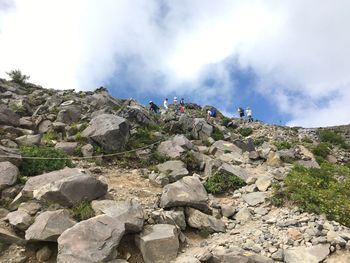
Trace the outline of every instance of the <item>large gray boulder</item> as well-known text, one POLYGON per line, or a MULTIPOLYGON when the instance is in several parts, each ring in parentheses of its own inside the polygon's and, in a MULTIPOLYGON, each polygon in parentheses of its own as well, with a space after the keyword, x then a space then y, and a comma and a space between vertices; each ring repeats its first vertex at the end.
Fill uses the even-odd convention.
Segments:
POLYGON ((316 263, 323 262, 324 259, 328 256, 330 252, 329 248, 329 244, 322 244, 318 245, 309 247, 295 247, 287 249, 284 252, 284 262, 289 263, 316 263))
POLYGON ((18 174, 19 176, 19 171, 17 167, 8 161, 4 161, 6 162, 0 162, 0 191, 1 191, 7 187, 14 185, 16 182, 18 174))
POLYGON ((6 227, 1 224, 0 227, 0 241, 1 243, 10 244, 14 244, 23 245, 27 242, 26 241, 17 235, 12 228, 6 227))
POLYGON ((67 124, 71 124, 71 123, 79 121, 79 120, 81 116, 81 109, 79 106, 75 105, 70 105, 68 106, 64 106, 58 113, 56 121, 59 122, 61 122, 67 124))
POLYGON ((144 221, 144 213, 142 207, 136 200, 132 199, 125 201, 103 200, 96 200, 91 203, 93 209, 96 215, 105 214, 125 224, 125 228, 127 232, 131 232, 135 233, 139 232, 143 229, 144 221))
POLYGON ((38 134, 34 135, 24 135, 16 138, 15 140, 17 144, 22 145, 38 145, 40 144, 42 135, 41 134, 38 134))
POLYGON ((133 106, 127 106, 117 113, 118 115, 119 116, 124 118, 128 120, 129 122, 139 124, 143 126, 149 126, 156 125, 156 123, 153 116, 149 113, 149 111, 140 105, 135 105, 133 106))
POLYGON ((0 104, 0 125, 19 126, 20 123, 19 122, 20 116, 15 113, 11 110, 5 105, 4 104, 0 104))
POLYGON ((190 227, 198 229, 205 229, 209 231, 210 233, 219 232, 225 232, 225 223, 219 219, 218 219, 214 217, 203 213, 195 209, 188 207, 187 207, 185 211, 186 211, 187 222, 190 227))
POLYGON ((210 147, 209 152, 213 155, 217 157, 218 157, 226 153, 230 153, 234 155, 236 158, 240 158, 242 155, 242 149, 230 142, 220 140, 218 141, 217 141, 210 147))
POLYGON ((116 250, 122 237, 123 237, 125 231, 124 224, 107 215, 100 215, 81 222, 66 230, 58 239, 58 250, 57 263, 85 263, 108 262, 116 257, 116 250))
POLYGON ((213 131, 213 126, 212 126, 206 122, 206 120, 202 118, 195 118, 194 121, 192 133, 193 135, 196 139, 207 140, 212 135, 213 131))
POLYGON ((121 117, 110 114, 101 114, 92 119, 89 126, 82 133, 82 135, 89 138, 98 145, 103 148, 104 151, 109 152, 117 151, 123 148, 127 142, 129 138, 130 134, 130 129, 129 125, 125 119, 121 117))
POLYGON ((157 224, 169 224, 174 225, 178 227, 182 230, 186 230, 186 225, 185 214, 183 210, 167 210, 159 209, 161 210, 154 211, 151 213, 151 217, 156 223, 157 224))
POLYGON ((225 163, 224 163, 218 168, 218 172, 230 176, 236 176, 240 178, 244 181, 246 182, 251 175, 243 168, 237 165, 233 165, 225 163))
POLYGON ((99 198, 107 193, 107 185, 90 175, 84 173, 80 170, 75 168, 66 168, 61 170, 48 173, 29 178, 22 191, 22 195, 25 197, 30 197, 47 202, 52 202, 61 204, 61 205, 69 207, 77 204, 84 200, 93 200, 99 198))
POLYGON ((6 147, 0 145, 0 156, 3 156, 1 157, 0 158, 0 162, 8 161, 17 166, 19 166, 22 160, 21 159, 21 155, 19 149, 14 148, 10 148, 6 147))
POLYGON ((70 217, 69 211, 61 209, 60 210, 43 212, 43 213, 36 217, 35 221, 26 231, 25 235, 25 239, 29 241, 47 241, 56 242, 58 238, 65 230, 70 228, 77 223, 70 217))
POLYGON ((171 158, 176 158, 181 156, 181 154, 187 150, 193 149, 193 144, 183 135, 176 135, 171 139, 163 142, 158 146, 157 151, 161 154, 171 158))
POLYGON ((171 160, 173 161, 168 161, 164 163, 157 165, 158 171, 164 174, 169 178, 169 182, 171 183, 176 181, 189 174, 189 172, 186 168, 186 164, 183 162, 179 160, 171 160))
POLYGON ((75 150, 78 146, 78 143, 76 142, 60 142, 55 145, 55 149, 57 149, 61 150, 67 154, 69 155, 73 155, 75 151, 75 150))
POLYGON ((178 233, 177 229, 174 225, 164 224, 159 224, 157 225, 149 225, 145 227, 143 231, 140 235, 136 237, 136 242, 142 254, 145 263, 161 263, 170 262, 176 258, 179 247, 178 233))
POLYGON ((31 225, 32 221, 33 221, 31 216, 26 212, 22 210, 16 210, 18 211, 11 212, 7 215, 6 220, 14 227, 21 230, 25 230, 31 225))
POLYGON ((180 206, 187 206, 199 209, 203 211, 208 211, 208 203, 207 205, 208 196, 206 191, 204 187, 198 178, 193 176, 187 176, 174 183, 166 185, 163 189, 160 204, 161 208, 168 208, 180 206))
POLYGON ((249 205, 252 206, 256 206, 256 205, 264 202, 266 198, 266 193, 262 192, 252 192, 254 193, 250 193, 242 195, 243 200, 249 205))

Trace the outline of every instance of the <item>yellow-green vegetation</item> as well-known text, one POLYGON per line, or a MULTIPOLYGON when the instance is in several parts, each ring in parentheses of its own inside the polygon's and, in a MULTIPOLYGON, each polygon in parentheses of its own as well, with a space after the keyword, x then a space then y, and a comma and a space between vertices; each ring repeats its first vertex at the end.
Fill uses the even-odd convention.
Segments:
POLYGON ((53 144, 52 141, 57 141, 59 138, 59 136, 57 132, 52 129, 50 129, 45 133, 43 135, 43 141, 49 145, 52 145, 53 144))
POLYGON ((238 130, 238 131, 242 136, 246 137, 252 134, 253 133, 253 129, 249 127, 243 127, 238 130))
POLYGON ((141 148, 148 145, 153 143, 157 141, 157 137, 154 134, 155 129, 147 127, 138 127, 136 133, 133 134, 129 140, 126 147, 127 147, 128 150, 139 148, 141 148))
POLYGON ((10 109, 14 112, 20 115, 22 115, 26 113, 26 110, 23 105, 17 104, 13 103, 15 104, 11 104, 10 109))
MULTIPOLYGON (((23 160, 19 168, 22 176, 32 176, 56 170, 62 169, 67 166, 70 167, 75 167, 70 159, 56 159, 52 160, 42 159, 23 159, 23 160)), ((24 157, 31 157, 68 158, 68 156, 62 151, 51 147, 37 146, 24 146, 20 148, 21 154, 24 157)))
POLYGON ((324 142, 329 143, 333 145, 337 145, 345 149, 346 149, 350 148, 350 146, 347 144, 346 143, 344 138, 339 134, 333 131, 329 130, 319 130, 318 133, 319 139, 320 137, 321 142, 324 142))
POLYGON ((17 177, 17 182, 18 184, 22 184, 23 185, 27 182, 28 178, 27 176, 23 176, 21 175, 17 177))
POLYGON ((211 136, 215 141, 222 140, 224 140, 224 136, 223 132, 218 129, 217 127, 213 127, 213 132, 211 136))
POLYGON ((235 190, 240 188, 246 185, 246 183, 240 178, 234 175, 229 175, 225 173, 220 172, 216 172, 215 174, 208 179, 204 185, 206 189, 209 193, 217 194, 222 193, 230 189, 235 190))
POLYGON ((264 137, 265 136, 261 136, 254 139, 254 146, 259 147, 257 146, 261 146, 264 142, 268 142, 269 141, 268 138, 264 137))
POLYGON ((327 162, 323 162, 320 168, 307 168, 300 166, 294 166, 290 173, 286 176, 283 186, 277 185, 274 186, 275 192, 271 200, 274 205, 281 205, 287 200, 297 205, 305 211, 321 214, 325 214, 329 220, 335 220, 347 226, 350 226, 350 190, 350 169, 345 166, 331 164, 327 162))
POLYGON ((231 122, 231 118, 225 117, 225 115, 222 119, 222 125, 225 126, 226 126, 231 122))
POLYGON ((277 148, 279 150, 289 149, 293 146, 292 145, 290 142, 286 141, 278 141, 274 142, 274 144, 277 148))
POLYGON ((74 135, 75 141, 76 141, 80 143, 85 143, 87 142, 87 138, 81 135, 83 134, 79 131, 75 134, 75 137, 74 135))
POLYGON ((86 220, 95 216, 95 213, 93 209, 92 210, 91 202, 87 201, 82 201, 82 202, 70 209, 70 210, 72 217, 78 221, 81 221, 86 220))
POLYGON ((321 163, 325 161, 325 159, 330 153, 332 146, 331 144, 326 142, 321 142, 323 143, 320 143, 315 147, 312 149, 313 154, 314 154, 316 159, 318 163, 321 163))
POLYGON ((189 151, 186 151, 186 153, 181 155, 180 160, 183 161, 186 165, 188 170, 191 172, 199 171, 200 170, 200 166, 198 162, 195 158, 193 152, 189 151))

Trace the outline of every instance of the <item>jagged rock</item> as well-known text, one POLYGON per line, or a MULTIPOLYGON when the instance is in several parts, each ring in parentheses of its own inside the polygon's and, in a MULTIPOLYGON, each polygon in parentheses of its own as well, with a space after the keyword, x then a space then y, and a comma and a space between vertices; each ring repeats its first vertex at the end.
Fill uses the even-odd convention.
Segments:
POLYGON ((280 155, 276 152, 271 151, 271 153, 270 151, 267 157, 266 164, 273 167, 280 167, 282 164, 282 162, 280 158, 280 155))
POLYGON ((163 173, 154 173, 154 172, 149 175, 149 177, 150 183, 154 185, 163 187, 168 184, 170 183, 169 177, 165 174, 163 173))
POLYGON ((233 206, 225 205, 221 205, 220 208, 221 206, 221 211, 223 216, 229 218, 234 215, 234 214, 236 211, 236 210, 233 206))
POLYGON ((209 152, 213 155, 217 157, 221 156, 221 155, 229 153, 234 156, 234 159, 240 160, 242 155, 242 149, 241 149, 234 144, 226 141, 218 140, 220 141, 217 141, 210 147, 209 152))
POLYGON ((11 229, 2 225, 0 225, 0 242, 7 244, 14 244, 23 245, 27 242, 25 240, 20 237, 11 229))
POLYGON ((168 161, 164 163, 157 165, 158 170, 162 173, 166 174, 168 176, 169 180, 170 183, 174 182, 189 174, 188 170, 186 168, 186 164, 183 162, 179 160, 171 160, 173 161, 168 161))
POLYGON ((90 125, 82 132, 82 136, 90 138, 92 141, 102 147, 106 152, 110 152, 117 151, 123 148, 127 142, 129 138, 130 134, 130 130, 129 125, 125 119, 111 114, 103 114, 94 118, 90 121, 90 125))
POLYGON ((4 218, 8 215, 9 211, 8 210, 4 208, 0 208, 0 220, 4 218))
POLYGON ((142 254, 145 263, 159 263, 170 262, 176 258, 179 247, 178 232, 175 226, 166 224, 157 224, 159 225, 146 226, 143 231, 140 235, 136 237, 136 242, 142 254))
POLYGON ((259 176, 256 181, 255 183, 257 187, 259 190, 260 191, 264 192, 265 191, 271 186, 272 182, 271 178, 267 176, 259 176))
POLYGON ((298 164, 305 167, 306 168, 320 168, 319 164, 314 160, 310 160, 306 161, 304 160, 300 160, 296 162, 298 163, 298 164))
POLYGON ((199 118, 195 118, 194 121, 192 133, 194 137, 194 138, 204 140, 208 139, 212 135, 213 131, 213 126, 209 125, 206 121, 205 119, 199 118))
POLYGON ((114 259, 116 256, 116 249, 125 231, 124 224, 113 218, 106 215, 100 215, 86 220, 84 220, 63 232, 58 239, 58 250, 57 263, 62 263, 103 262, 114 259))
POLYGON ((207 229, 210 233, 219 232, 225 232, 225 226, 224 222, 219 219, 217 219, 214 217, 203 213, 195 209, 188 207, 185 209, 187 220, 188 225, 194 228, 199 229, 207 229))
POLYGON ((122 104, 120 100, 112 97, 108 92, 107 90, 104 90, 96 92, 88 98, 87 103, 96 108, 108 107, 113 109, 120 108, 122 104))
POLYGON ((41 134, 37 134, 35 135, 24 135, 16 138, 15 141, 20 145, 38 145, 40 144, 42 135, 41 134))
POLYGON ((52 126, 52 122, 49 120, 45 120, 41 122, 40 123, 38 127, 38 132, 42 134, 47 132, 50 128, 52 126))
POLYGON ((297 151, 303 156, 302 159, 305 160, 315 160, 314 154, 304 146, 302 145, 298 145, 297 147, 297 151))
POLYGON ((31 202, 22 203, 19 205, 18 210, 21 210, 26 212, 30 215, 33 216, 41 209, 41 205, 37 202, 33 201, 29 201, 31 202))
POLYGON ((68 105, 70 106, 65 106, 58 112, 56 121, 59 122, 61 122, 69 125, 71 123, 79 121, 79 120, 81 116, 81 109, 79 106, 73 105, 68 105))
POLYGON ((131 232, 135 233, 139 232, 143 229, 144 221, 144 215, 143 210, 140 204, 136 200, 132 199, 127 201, 102 200, 96 200, 91 203, 92 207, 96 214, 96 215, 105 214, 120 222, 125 224, 125 229, 127 232, 131 232))
POLYGON ((303 239, 303 234, 298 230, 294 228, 289 228, 287 231, 287 237, 295 241, 295 240, 299 240, 303 239))
POLYGON ((33 129, 33 123, 30 117, 22 117, 21 119, 20 117, 19 123, 20 127, 28 129, 33 129))
POLYGON ((87 144, 85 145, 81 148, 81 152, 84 157, 89 157, 93 156, 94 150, 93 146, 91 144, 87 144))
POLYGON ((193 148, 194 147, 192 143, 183 135, 176 135, 171 139, 163 142, 158 146, 157 150, 159 153, 171 158, 175 158, 180 157, 182 153, 193 148))
POLYGON ((119 112, 118 111, 118 116, 122 117, 126 119, 130 122, 139 124, 145 126, 152 126, 156 125, 156 123, 153 117, 149 112, 149 111, 140 105, 137 105, 133 106, 128 106, 123 109, 119 112))
POLYGON ((78 143, 76 142, 60 142, 55 145, 55 149, 57 149, 61 150, 67 154, 69 155, 73 155, 75 151, 76 147, 77 149, 78 143))
POLYGON ((187 115, 181 115, 179 119, 178 123, 181 127, 182 131, 187 132, 188 132, 192 131, 194 122, 194 119, 187 115))
POLYGON ((250 152, 256 152, 256 151, 253 139, 252 138, 248 138, 247 141, 247 151, 250 152))
POLYGON ((159 210, 161 211, 154 211, 151 213, 151 217, 156 223, 157 224, 169 224, 174 225, 178 227, 182 230, 186 230, 186 224, 185 215, 183 210, 171 211, 173 210, 168 211, 164 210, 159 210))
POLYGON ((4 161, 6 162, 0 162, 0 191, 1 191, 7 187, 14 185, 16 182, 18 174, 19 176, 19 171, 17 167, 8 161, 4 161))
POLYGON ((250 220, 252 216, 252 215, 248 208, 246 207, 244 207, 240 209, 239 210, 235 215, 234 218, 238 221, 242 223, 244 223, 250 220))
POLYGON ((60 210, 43 212, 43 213, 36 217, 35 221, 26 231, 25 235, 25 239, 29 241, 49 241, 56 242, 58 237, 67 229, 75 225, 77 223, 70 216, 69 211, 61 209, 60 210))
POLYGON ((26 212, 22 210, 18 210, 10 213, 7 215, 6 220, 8 220, 10 224, 18 229, 25 231, 32 223, 32 217, 26 212))
POLYGON ((48 173, 32 177, 29 178, 22 191, 23 196, 28 197, 33 197, 38 200, 42 200, 46 202, 55 202, 65 206, 71 206, 79 203, 84 200, 94 200, 106 194, 107 190, 107 186, 106 184, 87 174, 81 172, 81 170, 74 168, 66 168, 61 170, 48 173))
POLYGON ((27 261, 27 257, 25 248, 21 246, 15 245, 17 244, 12 244, 5 252, 4 251, 0 257, 0 262, 13 263, 24 263, 27 261))
POLYGON ((5 147, 0 145, 0 155, 5 157, 0 157, 0 162, 3 162, 8 161, 17 166, 19 166, 21 162, 21 157, 19 149, 5 147), (13 157, 15 158, 10 158, 13 157))
POLYGON ((251 206, 255 206, 256 205, 264 202, 266 198, 266 194, 263 192, 252 192, 254 193, 250 193, 242 195, 243 200, 251 206))
POLYGON ((260 157, 257 151, 250 151, 249 154, 249 159, 254 160, 260 159, 258 158, 260 157))
POLYGON ((14 141, 7 139, 3 139, 2 138, 1 143, 4 147, 11 148, 18 148, 18 146, 14 141))
POLYGON ((231 176, 232 175, 236 176, 240 178, 246 182, 251 175, 243 168, 237 165, 233 165, 225 163, 224 163, 219 167, 218 172, 231 176))
POLYGON ((284 261, 287 263, 318 263, 323 261, 329 254, 330 253, 328 244, 321 244, 323 245, 319 245, 308 247, 309 248, 301 247, 295 247, 287 249, 284 252, 284 261))
POLYGON ((42 247, 44 248, 39 249, 36 253, 36 259, 40 262, 46 262, 50 258, 52 254, 52 250, 47 246, 42 247))
POLYGON ((208 196, 206 191, 204 187, 198 178, 193 176, 187 176, 174 183, 166 185, 163 189, 160 204, 161 208, 167 208, 181 206, 187 206, 199 209, 203 211, 208 210, 207 199, 208 201, 208 196))
POLYGON ((0 104, 0 125, 3 125, 16 126, 14 127, 19 126, 20 123, 19 122, 20 116, 15 113, 6 106, 7 105, 0 104))
POLYGON ((268 154, 272 151, 276 149, 276 147, 266 142, 264 142, 261 147, 262 148, 258 149, 259 156, 264 159, 267 159, 268 158, 268 154))

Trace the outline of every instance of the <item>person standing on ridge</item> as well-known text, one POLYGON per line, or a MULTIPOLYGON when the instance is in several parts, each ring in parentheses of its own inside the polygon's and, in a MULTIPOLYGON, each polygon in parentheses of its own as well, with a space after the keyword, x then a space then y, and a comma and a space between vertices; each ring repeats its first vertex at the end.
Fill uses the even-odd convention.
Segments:
POLYGON ((183 97, 180 101, 180 113, 184 113, 185 111, 185 104, 184 99, 183 97))
POLYGON ((239 112, 240 121, 242 122, 243 121, 244 113, 244 109, 242 107, 238 107, 237 110, 238 114, 239 112))
POLYGON ((157 114, 159 113, 159 107, 152 101, 150 101, 149 104, 150 105, 149 110, 152 111, 157 114))
POLYGON ((215 107, 211 107, 211 109, 207 111, 207 121, 210 125, 211 124, 215 121, 212 119, 216 118, 217 112, 217 111, 215 107))
POLYGON ((178 113, 178 103, 176 95, 173 100, 174 109, 175 113, 178 113))
POLYGON ((251 111, 250 107, 247 107, 246 109, 246 113, 248 121, 249 122, 253 122, 252 113, 252 109, 251 111))
POLYGON ((168 110, 168 98, 165 98, 165 99, 163 103, 163 107, 164 106, 166 113, 168 110))

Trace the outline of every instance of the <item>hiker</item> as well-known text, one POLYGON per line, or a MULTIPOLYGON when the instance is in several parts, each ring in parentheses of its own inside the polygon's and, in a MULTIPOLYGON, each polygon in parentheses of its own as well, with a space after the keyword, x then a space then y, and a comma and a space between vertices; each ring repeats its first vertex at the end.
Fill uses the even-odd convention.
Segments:
POLYGON ((180 101, 180 105, 179 109, 180 113, 185 113, 185 104, 184 99, 183 97, 180 101))
POLYGON ((239 114, 240 120, 243 121, 244 113, 244 109, 242 107, 238 107, 237 110, 239 114))
POLYGON ((252 113, 252 109, 251 111, 250 107, 247 107, 246 109, 246 113, 248 121, 249 122, 253 122, 252 113))
POLYGON ((178 105, 177 97, 175 96, 173 100, 174 109, 175 113, 178 113, 179 110, 178 105))
POLYGON ((157 114, 158 112, 159 114, 159 107, 152 101, 150 101, 149 104, 150 105, 149 110, 152 111, 157 114))
POLYGON ((168 110, 168 98, 165 98, 164 103, 163 101, 163 105, 166 111, 168 110))
POLYGON ((216 108, 212 107, 211 108, 211 109, 207 111, 207 122, 209 123, 213 122, 213 119, 216 118, 217 112, 216 108))

